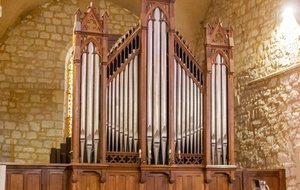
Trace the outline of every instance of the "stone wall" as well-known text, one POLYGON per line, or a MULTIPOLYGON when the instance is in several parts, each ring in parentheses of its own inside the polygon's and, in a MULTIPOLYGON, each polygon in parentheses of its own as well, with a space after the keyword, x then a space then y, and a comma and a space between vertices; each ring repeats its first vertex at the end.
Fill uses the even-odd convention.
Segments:
MULTIPOLYGON (((67 1, 53 1, 33 10, 23 17, 21 22, 14 25, 0 41, 0 88, 1 92, 0 99, 0 162, 7 161, 21 163, 48 163, 50 150, 54 141, 58 145, 63 141, 65 136, 66 110, 65 96, 66 92, 66 66, 65 61, 68 50, 71 46, 74 15, 77 8, 77 1, 65 0, 67 1)), ((100 11, 108 10, 109 16, 109 32, 115 34, 124 34, 127 30, 138 22, 138 18, 126 10, 108 2, 105 3, 101 2, 98 7, 100 11)))
POLYGON ((223 22, 225 27, 231 25, 234 31, 235 87, 235 142, 236 162, 239 167, 267 169, 282 168, 286 168, 287 185, 289 190, 300 188, 300 184, 296 184, 295 147, 300 144, 300 129, 299 125, 300 103, 299 96, 300 88, 299 47, 299 33, 295 34, 295 30, 299 30, 299 26, 291 19, 282 17, 283 9, 285 5, 283 0, 214 0, 207 14, 206 23, 213 23, 215 18, 219 17, 223 22))

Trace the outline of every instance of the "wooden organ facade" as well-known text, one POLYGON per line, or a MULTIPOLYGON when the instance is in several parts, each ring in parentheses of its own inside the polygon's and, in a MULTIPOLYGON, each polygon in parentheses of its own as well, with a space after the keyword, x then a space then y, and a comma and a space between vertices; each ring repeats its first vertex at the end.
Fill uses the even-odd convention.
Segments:
POLYGON ((122 178, 124 183, 130 181, 141 189, 139 184, 151 184, 158 187, 165 186, 168 190, 171 184, 181 183, 182 190, 187 185, 193 189, 212 189, 222 183, 223 189, 232 189, 235 168, 234 163, 233 132, 233 64, 232 51, 233 45, 232 30, 223 28, 219 21, 213 26, 206 26, 206 61, 204 65, 198 61, 179 33, 175 31, 174 20, 174 0, 142 0, 140 23, 131 29, 109 50, 108 45, 108 16, 105 12, 101 19, 94 8, 90 6, 84 16, 77 10, 74 28, 73 90, 72 162, 73 166, 72 179, 74 189, 81 189, 81 177, 92 180, 92 176, 104 183, 111 178, 108 173, 114 174, 113 180, 122 178))

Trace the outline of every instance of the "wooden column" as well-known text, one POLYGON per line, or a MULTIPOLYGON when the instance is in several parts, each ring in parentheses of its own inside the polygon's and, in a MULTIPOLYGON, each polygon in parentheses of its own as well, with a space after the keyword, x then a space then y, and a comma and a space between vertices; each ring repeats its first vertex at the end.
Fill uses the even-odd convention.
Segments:
POLYGON ((232 28, 230 28, 229 33, 229 49, 228 53, 229 63, 229 67, 228 72, 229 70, 228 77, 228 106, 229 110, 228 119, 228 124, 229 142, 231 143, 229 146, 229 162, 228 160, 229 165, 235 165, 234 150, 234 133, 235 135, 234 128, 234 81, 233 77, 234 71, 233 49, 233 32, 232 28))
POLYGON ((81 72, 81 37, 78 33, 81 29, 81 22, 80 18, 81 14, 80 10, 77 10, 75 14, 75 23, 74 27, 73 44, 74 50, 73 57, 74 55, 73 63, 74 61, 73 74, 73 80, 76 82, 73 82, 73 106, 72 111, 73 115, 72 132, 72 158, 71 162, 74 163, 79 163, 80 157, 79 153, 80 151, 79 139, 80 129, 80 92, 81 76, 80 78, 81 72))
POLYGON ((173 164, 175 155, 175 151, 174 140, 175 136, 174 135, 175 128, 174 121, 175 114, 174 109, 174 96, 176 92, 175 93, 174 84, 175 63, 174 61, 175 57, 174 56, 175 51, 174 48, 174 37, 175 33, 174 18, 174 4, 173 2, 168 6, 170 6, 169 11, 170 9, 169 16, 169 39, 168 44, 169 42, 168 49, 169 47, 168 53, 169 51, 168 68, 169 75, 168 88, 168 118, 168 124, 169 122, 168 129, 168 137, 169 150, 171 150, 171 154, 169 154, 169 164, 173 164))
POLYGON ((142 164, 146 164, 146 157, 147 153, 146 142, 147 136, 146 138, 147 122, 147 103, 146 99, 147 95, 147 17, 146 0, 141 0, 141 8, 142 6, 141 13, 141 29, 140 44, 141 50, 139 66, 139 74, 138 79, 139 77, 138 92, 138 102, 139 100, 138 111, 139 109, 138 115, 139 121, 138 119, 139 129, 139 147, 141 150, 141 154, 142 164))
POLYGON ((101 78, 101 82, 100 97, 101 95, 100 104, 100 122, 101 122, 99 127, 100 137, 99 149, 100 155, 100 163, 106 163, 106 147, 107 141, 106 136, 107 138, 106 131, 106 104, 107 76, 107 68, 108 56, 107 58, 108 52, 108 35, 107 37, 108 31, 108 15, 106 11, 103 16, 103 35, 101 41, 102 39, 102 57, 101 78))

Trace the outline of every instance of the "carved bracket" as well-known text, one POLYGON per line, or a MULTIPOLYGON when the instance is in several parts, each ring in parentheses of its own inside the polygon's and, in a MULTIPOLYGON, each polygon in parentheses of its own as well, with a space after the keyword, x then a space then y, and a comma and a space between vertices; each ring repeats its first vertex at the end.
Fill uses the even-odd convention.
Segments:
POLYGON ((72 183, 77 183, 79 180, 79 175, 80 175, 78 170, 73 170, 72 175, 72 183))
POLYGON ((170 185, 171 184, 175 183, 176 180, 174 171, 168 170, 170 171, 161 171, 157 172, 157 171, 155 172, 143 170, 143 171, 140 172, 140 181, 141 183, 145 183, 147 180, 149 174, 163 174, 167 176, 168 176, 169 180, 170 185))
POLYGON ((215 174, 224 174, 228 176, 228 179, 229 183, 233 183, 235 179, 235 170, 225 171, 213 171, 207 170, 205 173, 205 183, 209 184, 210 183, 212 182, 212 176, 215 174))
POLYGON ((107 180, 106 175, 106 171, 104 170, 92 170, 94 171, 86 170, 75 170, 77 169, 73 170, 72 179, 72 183, 77 183, 79 180, 80 175, 84 173, 94 173, 98 174, 100 183, 105 183, 107 180))

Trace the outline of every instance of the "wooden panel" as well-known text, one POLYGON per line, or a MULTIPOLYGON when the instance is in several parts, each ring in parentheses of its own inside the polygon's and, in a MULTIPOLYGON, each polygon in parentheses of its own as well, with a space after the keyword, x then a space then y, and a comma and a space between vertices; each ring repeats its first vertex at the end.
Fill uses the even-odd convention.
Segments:
POLYGON ((128 177, 127 178, 127 187, 129 187, 125 190, 137 190, 138 188, 139 181, 137 177, 132 175, 128 177))
POLYGON ((203 176, 198 176, 198 175, 194 177, 193 189, 196 190, 203 190, 204 188, 204 181, 203 176))
POLYGON ((28 175, 27 173, 26 186, 26 190, 40 190, 41 188, 41 174, 39 173, 29 173, 28 175))
POLYGON ((224 174, 214 174, 212 177, 212 181, 210 185, 210 189, 217 190, 229 190, 229 183, 228 176, 224 174))
POLYGON ((146 190, 168 190, 168 186, 169 182, 168 181, 168 177, 166 175, 162 174, 149 174, 148 178, 147 179, 146 185, 144 186, 146 186, 146 190))
POLYGON ((7 186, 6 189, 9 190, 21 190, 25 189, 24 186, 24 178, 23 174, 11 174, 9 175, 8 173, 7 180, 7 184, 6 182, 7 186))
POLYGON ((236 190, 243 190, 243 170, 237 170, 235 173, 235 180, 233 184, 233 189, 236 190))
POLYGON ((189 174, 185 172, 181 172, 176 174, 176 180, 174 186, 174 190, 185 190, 189 189, 198 190, 203 190, 204 188, 204 182, 203 175, 198 173, 190 174, 189 174))
POLYGON ((117 178, 116 176, 109 176, 108 179, 107 186, 108 188, 106 189, 113 190, 117 190, 116 186, 117 186, 116 182, 117 183, 116 177, 117 178))
POLYGON ((47 179, 46 183, 49 184, 47 190, 58 190, 58 189, 62 190, 64 189, 63 174, 59 173, 50 173, 49 176, 48 181, 47 179))
POLYGON ((136 172, 124 172, 117 171, 113 172, 108 172, 107 175, 106 189, 109 190, 138 190, 139 180, 138 173, 136 172))
POLYGON ((78 184, 79 182, 79 190, 99 190, 100 188, 100 183, 99 174, 92 172, 84 172, 80 175, 79 179, 78 184))

